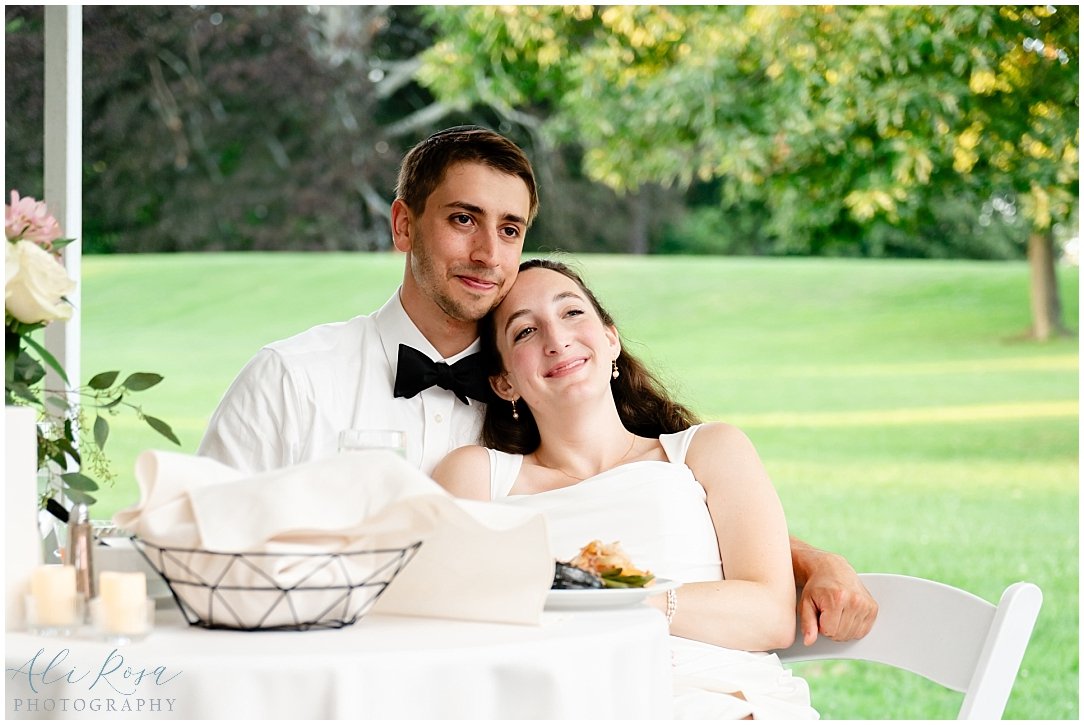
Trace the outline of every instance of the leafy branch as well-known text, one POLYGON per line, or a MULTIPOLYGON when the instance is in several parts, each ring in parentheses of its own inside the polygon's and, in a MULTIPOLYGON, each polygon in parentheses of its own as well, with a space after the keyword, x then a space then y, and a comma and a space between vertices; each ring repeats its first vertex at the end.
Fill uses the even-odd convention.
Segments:
POLYGON ((41 385, 48 367, 54 370, 66 384, 68 379, 60 363, 42 346, 30 337, 30 333, 44 325, 29 325, 9 319, 5 332, 5 404, 35 407, 40 411, 37 429, 38 469, 53 467, 60 481, 59 491, 46 491, 41 502, 44 508, 55 493, 73 502, 90 505, 97 502, 92 493, 100 489, 99 479, 112 483, 115 477, 103 452, 110 435, 109 418, 127 409, 163 437, 177 445, 181 442, 167 422, 144 412, 142 406, 130 400, 131 395, 150 389, 164 380, 160 374, 145 372, 131 373, 119 383, 120 371, 109 371, 96 374, 83 386, 73 389, 49 389, 41 385))

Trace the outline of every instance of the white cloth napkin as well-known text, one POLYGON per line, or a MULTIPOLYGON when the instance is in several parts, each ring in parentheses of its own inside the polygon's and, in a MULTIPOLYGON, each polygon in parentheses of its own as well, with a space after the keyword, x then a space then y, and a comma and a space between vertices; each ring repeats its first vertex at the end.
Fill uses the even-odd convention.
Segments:
MULTIPOLYGON (((267 586, 270 580, 287 587, 302 583, 305 587, 340 586, 345 577, 356 581, 369 575, 375 562, 363 556, 345 556, 334 566, 316 567, 323 559, 291 555, 397 548, 422 540, 421 549, 377 601, 374 612, 510 623, 538 624, 555 566, 542 516, 500 504, 459 500, 396 455, 385 451, 357 451, 252 476, 207 458, 160 451, 145 451, 136 461, 136 477, 142 494, 138 504, 115 514, 114 522, 154 545, 222 552, 266 553, 272 556, 246 557, 244 566, 228 558, 196 554, 170 555, 176 571, 188 567, 194 575, 221 584, 215 597, 192 587, 186 600, 204 618, 212 614, 224 624, 250 623, 268 609, 268 597, 229 588, 267 586)), ((317 613, 327 606, 328 593, 316 591, 301 596, 295 591, 292 605, 285 604, 260 623, 272 627, 317 613)))

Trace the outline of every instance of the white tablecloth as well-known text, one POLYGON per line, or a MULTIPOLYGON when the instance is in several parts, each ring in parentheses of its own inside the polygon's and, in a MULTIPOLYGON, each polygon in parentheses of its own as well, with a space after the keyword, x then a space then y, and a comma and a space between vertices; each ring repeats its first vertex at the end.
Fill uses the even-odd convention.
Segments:
POLYGON ((396 718, 531 719, 670 718, 672 697, 670 648, 664 618, 654 609, 639 605, 622 609, 546 612, 542 626, 491 624, 370 614, 350 628, 306 632, 237 632, 187 627, 175 611, 159 612, 160 625, 143 641, 120 647, 83 637, 47 638, 8 632, 6 646, 5 702, 7 718, 348 719, 396 718))

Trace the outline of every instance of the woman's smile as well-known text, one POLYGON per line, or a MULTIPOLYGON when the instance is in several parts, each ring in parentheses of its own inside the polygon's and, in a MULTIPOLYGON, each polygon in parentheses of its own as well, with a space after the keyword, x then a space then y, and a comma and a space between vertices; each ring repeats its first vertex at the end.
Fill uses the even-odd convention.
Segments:
POLYGON ((562 377, 573 373, 583 367, 589 358, 583 357, 579 357, 564 361, 553 367, 544 373, 544 378, 549 378, 562 377))

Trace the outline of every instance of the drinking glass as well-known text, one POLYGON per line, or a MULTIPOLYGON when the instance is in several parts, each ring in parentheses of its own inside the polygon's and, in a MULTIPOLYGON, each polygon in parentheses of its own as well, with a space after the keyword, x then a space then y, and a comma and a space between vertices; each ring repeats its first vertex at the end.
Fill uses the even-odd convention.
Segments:
POLYGON ((339 433, 338 449, 340 453, 353 450, 370 450, 379 449, 388 450, 406 459, 406 443, 405 432, 398 430, 370 429, 346 429, 339 433))

